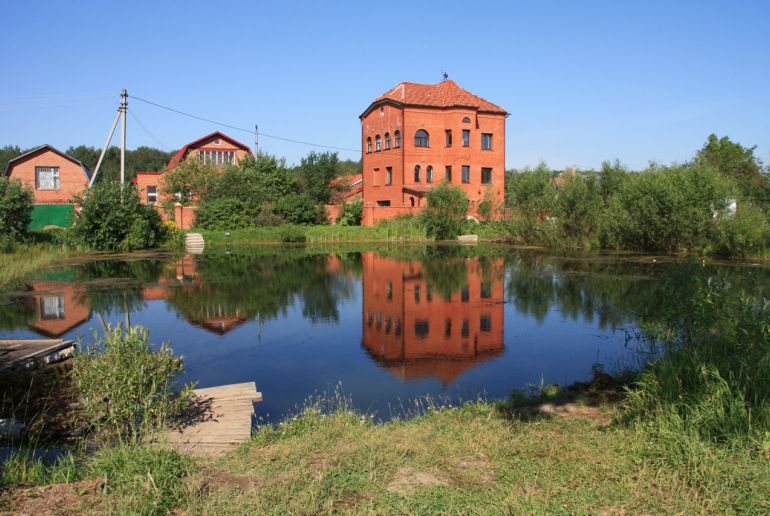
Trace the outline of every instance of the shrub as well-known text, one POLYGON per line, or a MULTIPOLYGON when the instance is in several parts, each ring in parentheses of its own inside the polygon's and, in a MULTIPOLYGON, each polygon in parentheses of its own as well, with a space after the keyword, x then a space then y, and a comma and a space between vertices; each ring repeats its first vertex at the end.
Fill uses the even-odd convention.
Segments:
POLYGON ((554 207, 556 192, 552 173, 543 162, 533 170, 526 169, 520 172, 510 174, 506 194, 508 204, 516 214, 531 221, 540 219, 554 207))
POLYGON ((724 211, 728 199, 733 193, 733 184, 706 166, 695 165, 666 168, 655 168, 631 177, 622 184, 617 194, 612 197, 604 217, 605 222, 601 236, 603 245, 610 247, 650 251, 676 251, 680 250, 699 251, 707 244, 707 238, 712 232, 715 221, 715 215, 724 211))
POLYGON ((565 239, 578 242, 585 242, 592 239, 596 236, 602 213, 602 202, 599 184, 596 177, 592 174, 585 178, 577 174, 569 174, 562 185, 558 189, 553 213, 556 219, 561 236, 565 239))
POLYGON ((428 204, 420 216, 420 220, 428 236, 435 239, 448 239, 455 238, 461 233, 466 215, 469 207, 469 200, 464 191, 458 186, 443 183, 430 191, 427 196, 428 204))
POLYGON ((110 438, 138 442, 142 435, 164 428, 187 407, 190 392, 185 388, 178 396, 174 389, 174 378, 184 369, 181 360, 172 354, 168 344, 164 344, 155 352, 148 340, 148 331, 139 326, 125 330, 119 323, 114 329, 108 326, 103 336, 85 351, 76 355, 73 368, 73 377, 81 398, 81 411, 86 420, 91 422, 95 430, 110 438))
POLYGON ((16 180, 10 180, 4 177, 0 177, 0 235, 8 239, 17 241, 25 238, 28 234, 28 226, 31 221, 31 217, 33 208, 33 195, 31 189, 23 187, 20 181, 16 180))
POLYGON ((725 215, 718 217, 711 238, 710 252, 722 256, 737 256, 744 257, 748 255, 759 255, 770 242, 770 224, 768 224, 767 215, 760 209, 746 202, 742 204, 734 216, 725 215))
POLYGON ((161 220, 160 216, 153 207, 141 204, 135 188, 131 185, 126 185, 122 190, 119 184, 106 182, 96 184, 82 197, 76 199, 80 212, 72 229, 73 234, 78 241, 88 247, 100 250, 134 250, 160 246, 168 237, 168 233, 161 220))
POLYGON ((204 202, 200 206, 196 213, 196 226, 204 229, 217 230, 228 230, 241 229, 254 225, 255 214, 253 208, 247 205, 247 203, 239 199, 231 198, 223 198, 204 202))
POLYGON ((353 226, 360 225, 361 223, 363 211, 363 200, 359 198, 349 203, 343 203, 341 211, 336 221, 338 225, 347 226, 353 226))
POLYGON ((314 201, 306 194, 303 193, 299 194, 290 194, 280 199, 277 203, 277 209, 286 222, 293 224, 311 224, 317 222, 318 213, 314 201))

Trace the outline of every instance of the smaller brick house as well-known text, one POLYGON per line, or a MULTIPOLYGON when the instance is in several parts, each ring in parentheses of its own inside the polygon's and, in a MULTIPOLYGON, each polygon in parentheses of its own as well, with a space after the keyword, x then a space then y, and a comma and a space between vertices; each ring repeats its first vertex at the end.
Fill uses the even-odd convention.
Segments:
POLYGON ((199 159, 201 163, 221 167, 228 165, 236 165, 247 155, 253 156, 252 152, 248 146, 222 133, 217 131, 185 145, 171 158, 165 170, 154 172, 137 172, 135 180, 141 201, 145 204, 157 205, 171 199, 170 195, 162 193, 164 175, 181 163, 192 157, 199 159))
POLYGON ((33 211, 32 229, 39 229, 48 225, 67 226, 71 224, 74 212, 73 197, 84 194, 88 187, 90 180, 90 171, 78 160, 46 144, 25 153, 9 161, 4 172, 7 178, 20 180, 22 184, 32 189, 35 207, 33 211))

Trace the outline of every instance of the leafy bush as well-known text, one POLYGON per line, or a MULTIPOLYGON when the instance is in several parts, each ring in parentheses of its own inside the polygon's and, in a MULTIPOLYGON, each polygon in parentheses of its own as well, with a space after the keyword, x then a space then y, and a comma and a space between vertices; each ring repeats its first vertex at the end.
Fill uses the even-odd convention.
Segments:
POLYGON ((186 388, 178 396, 174 389, 174 378, 184 369, 181 360, 172 354, 168 344, 164 344, 155 352, 148 340, 148 331, 139 326, 125 330, 119 323, 114 329, 107 327, 103 336, 85 351, 76 355, 73 368, 73 377, 81 398, 81 411, 86 420, 91 422, 95 430, 110 438, 138 442, 143 434, 164 428, 188 406, 189 392, 186 388))
POLYGON ((553 213, 556 219, 562 237, 568 240, 583 243, 592 239, 596 236, 602 213, 602 201, 599 184, 596 177, 592 174, 585 178, 577 174, 570 174, 565 177, 564 182, 558 189, 553 213))
POLYGON ((363 209, 363 200, 359 198, 348 203, 348 202, 343 203, 341 211, 336 221, 338 225, 347 226, 356 226, 361 224, 363 209))
POLYGON ((444 183, 430 190, 427 196, 428 204, 420 215, 420 220, 428 236, 435 239, 448 239, 455 238, 461 234, 465 218, 469 208, 469 200, 462 188, 444 183))
POLYGON ((652 251, 676 251, 680 250, 699 251, 703 249, 715 223, 715 215, 724 211, 733 191, 732 183, 709 168, 701 165, 652 169, 629 178, 610 200, 608 209, 604 216, 605 223, 602 235, 602 243, 608 247, 652 251))
POLYGON ((277 203, 277 208, 283 219, 290 224, 311 224, 317 222, 318 211, 315 204, 309 195, 301 193, 297 194, 290 194, 280 199, 277 203))
POLYGON ((711 238, 710 252, 722 256, 739 256, 743 257, 754 254, 760 254, 770 243, 770 225, 764 212, 758 208, 746 202, 742 204, 734 216, 726 215, 720 216, 716 222, 711 238))
POLYGON ((517 215, 531 221, 541 219, 554 207, 556 191, 553 179, 553 174, 544 163, 540 163, 534 170, 526 169, 520 172, 510 174, 506 189, 507 202, 517 215))
POLYGON ((82 197, 76 199, 80 212, 72 229, 73 234, 79 242, 88 247, 100 250, 132 250, 156 247, 164 243, 169 235, 158 213, 153 207, 141 204, 135 188, 130 184, 121 189, 120 184, 105 182, 96 184, 82 197))
MULTIPOLYGON (((6 239, 13 241, 17 241, 25 238, 28 234, 27 228, 30 222, 33 208, 33 195, 31 189, 23 187, 20 181, 16 180, 10 180, 4 177, 0 177, 0 235, 6 239)), ((9 246, 6 242, 5 247, 9 246)))
POLYGON ((228 230, 241 229, 254 225, 254 221, 255 217, 251 207, 241 199, 229 198, 222 198, 202 203, 196 213, 196 226, 203 229, 218 230, 228 230))

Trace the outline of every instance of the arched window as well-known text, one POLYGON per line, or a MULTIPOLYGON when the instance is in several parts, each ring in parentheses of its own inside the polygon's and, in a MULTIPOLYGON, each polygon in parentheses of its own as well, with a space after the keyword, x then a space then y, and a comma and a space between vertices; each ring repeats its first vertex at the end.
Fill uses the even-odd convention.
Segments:
POLYGON ((429 135, 426 130, 420 129, 415 134, 415 147, 429 147, 429 135))
POLYGON ((471 121, 471 119, 467 116, 463 118, 462 122, 465 123, 470 123, 471 121))
POLYGON ((384 149, 388 151, 391 147, 391 140, 390 133, 385 133, 384 143, 385 145, 384 149))
POLYGON ((394 142, 394 148, 400 148, 401 144, 401 138, 400 131, 395 131, 394 136, 395 141, 394 142))
POLYGON ((421 172, 420 165, 416 165, 414 171, 414 182, 419 183, 421 180, 421 176, 420 178, 421 172))
POLYGON ((382 139, 380 135, 378 133, 375 138, 375 150, 378 152, 382 150, 382 139))
POLYGON ((372 141, 371 137, 368 137, 367 140, 367 153, 371 153, 372 151, 372 141))
POLYGON ((433 168, 430 164, 426 169, 426 182, 428 183, 432 183, 433 181, 433 168))

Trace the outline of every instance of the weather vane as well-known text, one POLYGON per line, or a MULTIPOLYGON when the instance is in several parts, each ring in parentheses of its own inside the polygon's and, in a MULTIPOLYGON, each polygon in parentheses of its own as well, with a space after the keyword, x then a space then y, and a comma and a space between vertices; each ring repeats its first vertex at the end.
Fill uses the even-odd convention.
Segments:
POLYGON ((449 77, 447 72, 443 71, 442 72, 443 81, 446 81, 448 78, 449 77))

